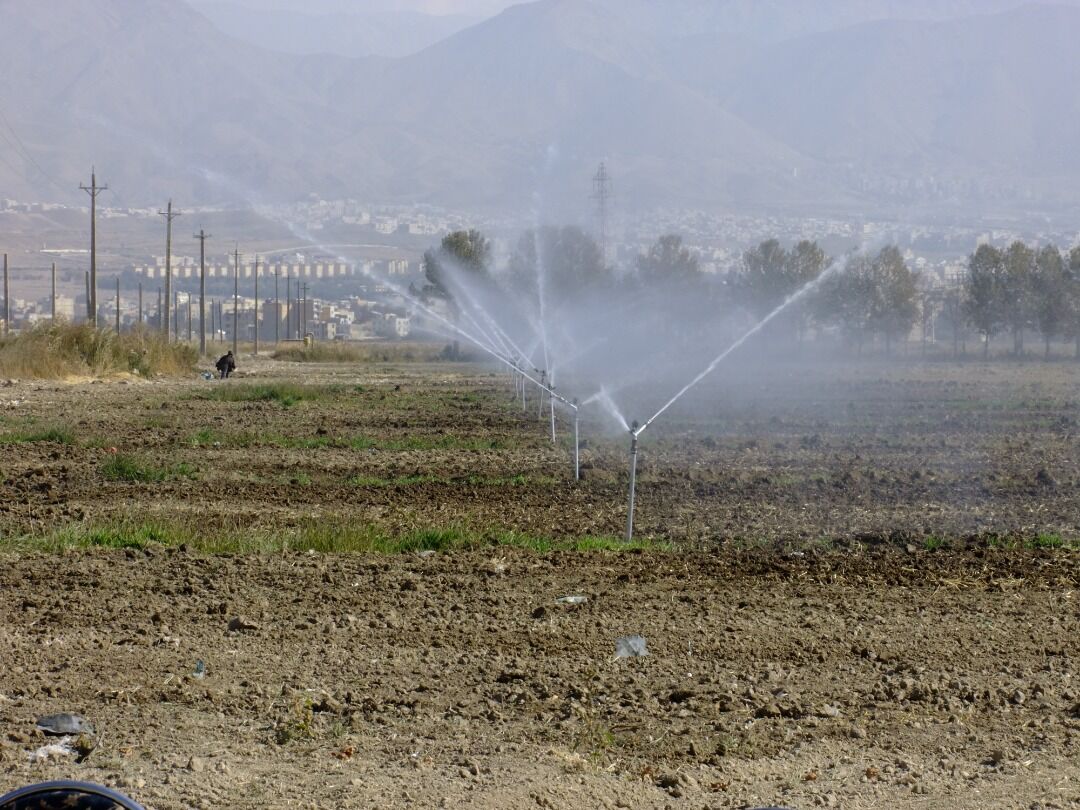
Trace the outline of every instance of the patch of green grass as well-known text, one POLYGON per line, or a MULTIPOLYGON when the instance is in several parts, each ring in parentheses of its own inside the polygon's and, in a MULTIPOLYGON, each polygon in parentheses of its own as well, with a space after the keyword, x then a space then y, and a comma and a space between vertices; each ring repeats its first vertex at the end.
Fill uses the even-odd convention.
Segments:
POLYGON ((943 538, 935 536, 930 536, 924 539, 924 548, 928 551, 934 551, 943 549, 948 547, 948 541, 943 538))
POLYGON ((196 394, 191 398, 225 402, 275 402, 286 408, 303 401, 314 401, 341 394, 348 390, 348 386, 326 386, 304 385, 290 383, 244 384, 223 383, 216 385, 208 390, 196 394))
POLYGON ((641 539, 628 543, 612 537, 548 538, 514 532, 480 532, 458 527, 416 529, 393 535, 374 527, 332 521, 312 522, 286 529, 249 527, 230 530, 218 528, 207 530, 195 519, 188 523, 176 521, 133 520, 108 523, 76 523, 54 530, 7 540, 4 545, 15 548, 60 551, 67 548, 144 548, 150 545, 177 546, 184 543, 191 549, 207 553, 275 553, 287 551, 331 553, 398 554, 428 550, 442 552, 476 549, 515 548, 541 554, 556 552, 592 553, 663 552, 672 550, 667 544, 641 539))
POLYGON ((0 445, 28 443, 55 443, 69 445, 75 444, 75 437, 73 431, 65 426, 51 426, 43 428, 5 434, 0 437, 0 445))
POLYGON ((101 465, 101 473, 107 480, 144 483, 159 483, 169 480, 197 478, 197 470, 193 465, 183 462, 167 467, 144 463, 132 456, 124 454, 113 455, 101 465))

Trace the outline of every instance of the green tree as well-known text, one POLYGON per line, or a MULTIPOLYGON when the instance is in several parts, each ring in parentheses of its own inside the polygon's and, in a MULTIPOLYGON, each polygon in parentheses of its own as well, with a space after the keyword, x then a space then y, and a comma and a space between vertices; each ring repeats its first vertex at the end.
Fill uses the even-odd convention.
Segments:
POLYGON ((636 264, 639 278, 645 285, 691 284, 700 280, 701 274, 698 260, 694 253, 684 246, 681 236, 669 234, 660 237, 645 254, 638 256, 636 264))
POLYGON ((873 330, 884 336, 887 356, 891 354, 892 343, 896 338, 908 334, 916 321, 919 313, 917 283, 917 274, 908 268, 899 249, 894 246, 885 246, 873 260, 871 270, 875 289, 871 300, 871 325, 873 330))
POLYGON ((456 267, 473 278, 485 282, 490 282, 489 266, 491 255, 491 243, 479 230, 464 230, 450 233, 443 238, 438 249, 425 252, 423 261, 425 276, 427 280, 426 293, 449 300, 453 298, 453 274, 447 267, 456 267))
POLYGON ((1004 303, 1004 260, 1002 252, 992 246, 983 244, 968 259, 968 272, 963 292, 963 306, 964 314, 971 326, 984 338, 984 358, 988 357, 990 340, 1005 322, 1004 303))
POLYGON ((1069 284, 1070 276, 1060 251, 1052 245, 1048 245, 1039 250, 1035 258, 1034 271, 1032 279, 1034 319, 1037 327, 1044 340, 1045 350, 1044 355, 1049 359, 1051 340, 1065 331, 1068 327, 1071 315, 1071 308, 1069 284))
POLYGON ((1019 357, 1023 352, 1023 342, 1024 330, 1032 324, 1034 303, 1033 283, 1035 252, 1022 241, 1014 241, 1003 254, 1002 305, 1005 324, 1011 330, 1014 344, 1014 354, 1019 357))

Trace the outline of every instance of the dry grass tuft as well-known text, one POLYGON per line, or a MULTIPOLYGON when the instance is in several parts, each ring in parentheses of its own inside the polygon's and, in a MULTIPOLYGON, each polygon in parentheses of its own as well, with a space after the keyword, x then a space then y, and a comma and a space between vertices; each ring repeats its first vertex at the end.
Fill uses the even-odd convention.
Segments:
POLYGON ((160 374, 179 375, 193 372, 197 359, 197 351, 189 345, 178 343, 170 344, 159 334, 143 329, 117 335, 113 331, 103 328, 96 329, 89 324, 73 324, 61 321, 54 323, 46 323, 0 342, 0 376, 19 378, 56 379, 85 376, 99 377, 126 372, 149 376, 160 374))

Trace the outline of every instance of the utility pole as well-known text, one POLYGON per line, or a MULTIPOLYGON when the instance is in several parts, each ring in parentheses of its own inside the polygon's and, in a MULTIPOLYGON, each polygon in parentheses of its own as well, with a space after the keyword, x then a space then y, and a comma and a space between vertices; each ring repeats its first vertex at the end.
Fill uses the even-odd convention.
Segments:
POLYGON ((298 311, 295 319, 297 331, 296 339, 302 339, 302 325, 301 323, 303 315, 300 294, 301 296, 301 284, 299 276, 296 281, 296 293, 295 297, 297 302, 298 311))
POLYGON ((3 333, 4 337, 8 337, 11 316, 10 311, 9 280, 8 253, 3 253, 3 274, 4 296, 4 322, 3 333))
POLYGON ((256 253, 254 263, 254 296, 255 300, 254 321, 254 355, 258 356, 259 338, 259 297, 258 288, 259 266, 259 257, 256 253))
POLYGON ((603 261, 607 263, 608 253, 608 227, 609 205, 612 194, 611 189, 610 178, 605 163, 601 162, 597 172, 593 179, 593 191, 591 198, 596 201, 597 207, 598 230, 599 244, 603 261))
POLYGON ((234 249, 234 298, 233 321, 233 353, 234 357, 238 355, 238 289, 239 267, 239 258, 238 245, 234 249))
POLYGON ((307 294, 308 286, 307 282, 304 282, 303 287, 303 303, 301 312, 302 320, 302 339, 306 338, 308 328, 307 317, 307 307, 308 299, 307 294))
POLYGON ((53 261, 51 269, 51 307, 52 321, 56 322, 56 265, 53 261))
POLYGON ((162 328, 165 333, 166 341, 170 341, 169 324, 169 315, 168 308, 172 302, 171 297, 172 282, 171 269, 171 232, 173 219, 180 216, 181 212, 173 212, 171 198, 168 202, 166 211, 158 211, 159 215, 165 217, 167 225, 166 242, 166 262, 165 271, 166 275, 165 298, 166 311, 162 328))
POLYGON ((115 326, 116 334, 120 335, 120 277, 117 275, 116 282, 115 311, 115 326))
POLYGON ((140 281, 138 285, 138 323, 140 327, 143 325, 144 318, 143 299, 143 293, 142 282, 140 281))
POLYGON ((286 339, 292 339, 292 324, 291 315, 292 311, 291 298, 291 272, 290 267, 286 264, 286 339))
POLYGON ((193 336, 192 329, 192 317, 191 294, 189 293, 187 297, 187 340, 189 344, 192 340, 193 336))
POLYGON ((279 286, 280 266, 276 265, 274 270, 275 284, 275 347, 280 341, 280 303, 279 286))
POLYGON ((205 356, 206 352, 206 318, 205 295, 205 281, 206 277, 205 264, 205 242, 209 235, 205 233, 204 229, 200 228, 200 232, 194 237, 200 241, 200 341, 199 348, 200 356, 205 356))
POLYGON ((96 327, 97 323, 96 246, 96 197, 103 191, 107 190, 109 186, 98 186, 96 182, 96 171, 92 166, 92 176, 90 186, 80 185, 80 189, 88 193, 91 199, 91 231, 90 264, 88 287, 88 309, 90 322, 96 327))

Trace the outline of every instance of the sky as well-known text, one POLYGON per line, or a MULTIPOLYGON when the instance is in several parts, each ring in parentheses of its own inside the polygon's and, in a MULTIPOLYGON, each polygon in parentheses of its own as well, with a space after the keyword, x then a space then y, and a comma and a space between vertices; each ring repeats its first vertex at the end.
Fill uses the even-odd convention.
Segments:
POLYGON ((323 11, 330 12, 355 11, 359 12, 393 10, 418 11, 435 14, 461 14, 478 17, 490 16, 523 0, 237 0, 244 5, 254 8, 283 8, 298 11, 323 11))

